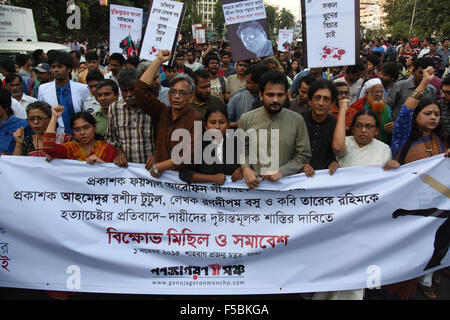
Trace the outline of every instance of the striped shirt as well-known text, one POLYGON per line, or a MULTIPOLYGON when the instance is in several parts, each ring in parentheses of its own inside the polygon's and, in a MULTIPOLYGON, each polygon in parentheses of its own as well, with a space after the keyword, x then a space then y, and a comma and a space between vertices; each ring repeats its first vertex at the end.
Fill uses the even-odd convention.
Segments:
POLYGON ((106 137, 107 142, 114 146, 122 149, 125 153, 128 162, 137 163, 145 163, 149 156, 154 153, 154 135, 152 125, 152 118, 140 110, 136 110, 124 104, 124 102, 122 99, 110 105, 108 115, 109 119, 108 130, 106 137))

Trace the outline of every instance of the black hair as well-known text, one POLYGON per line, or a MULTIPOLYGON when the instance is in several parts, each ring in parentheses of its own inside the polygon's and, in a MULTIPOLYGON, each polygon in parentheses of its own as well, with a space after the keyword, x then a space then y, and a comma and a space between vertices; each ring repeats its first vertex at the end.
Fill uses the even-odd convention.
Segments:
POLYGON ((125 59, 122 54, 118 53, 114 53, 110 56, 109 60, 111 61, 112 60, 118 61, 121 66, 123 66, 125 63, 125 59))
POLYGON ((397 63, 398 62, 392 61, 394 62, 389 62, 385 63, 380 66, 380 71, 390 76, 394 81, 397 80, 398 77, 400 73, 397 63))
POLYGON ((32 56, 32 57, 34 61, 38 61, 40 58, 40 57, 44 52, 44 50, 42 49, 37 49, 33 51, 32 56))
POLYGON ((75 54, 75 55, 79 61, 81 59, 81 55, 79 51, 73 50, 69 52, 70 55, 75 54))
POLYGON ((428 67, 430 66, 434 68, 435 67, 435 63, 433 58, 429 57, 421 57, 423 58, 418 58, 414 63, 414 71, 421 67, 424 70, 428 67))
POLYGON ((26 112, 28 116, 29 111, 36 109, 40 110, 41 111, 46 114, 47 117, 50 118, 52 117, 51 107, 48 103, 41 101, 37 101, 30 104, 26 107, 26 112))
POLYGON ((11 73, 15 73, 16 71, 15 65, 13 61, 8 59, 6 59, 1 61, 0 62, 0 67, 6 69, 6 72, 11 73))
POLYGON ((196 87, 198 84, 198 80, 199 78, 206 79, 210 79, 210 74, 206 70, 200 69, 202 70, 196 70, 193 75, 193 79, 195 83, 196 87))
POLYGON ((206 123, 210 115, 216 112, 220 112, 224 115, 228 122, 228 113, 227 108, 225 105, 217 104, 216 105, 210 106, 207 110, 205 114, 204 119, 205 123, 206 123))
POLYGON ((365 71, 364 65, 360 63, 359 64, 351 65, 346 68, 346 72, 347 74, 351 73, 355 73, 365 71))
POLYGON ((308 85, 309 86, 311 86, 314 81, 316 81, 316 79, 311 75, 309 74, 301 78, 299 84, 299 89, 301 85, 301 83, 304 83, 308 85))
POLYGON ((61 51, 53 51, 49 56, 48 54, 49 60, 49 65, 52 66, 52 64, 57 63, 64 65, 69 70, 67 71, 71 71, 73 67, 73 61, 72 57, 68 53, 61 51))
POLYGON ((251 77, 250 77, 253 82, 258 83, 262 75, 268 71, 269 70, 265 65, 260 62, 256 63, 254 63, 249 65, 246 70, 245 75, 251 75, 251 77))
POLYGON ((227 51, 223 51, 221 54, 221 57, 226 56, 224 55, 228 55, 231 59, 232 55, 231 52, 227 51))
POLYGON ((367 115, 372 117, 376 120, 375 121, 376 128, 380 129, 380 121, 378 116, 376 112, 370 109, 364 110, 365 109, 358 111, 354 116, 352 120, 351 127, 352 129, 355 125, 358 117, 362 115, 367 115))
POLYGON ((30 56, 26 54, 20 54, 16 55, 16 61, 20 67, 22 67, 27 64, 27 63, 30 59, 30 56))
POLYGON ((281 72, 277 70, 270 70, 268 71, 262 75, 259 81, 259 92, 264 93, 265 88, 268 83, 275 84, 280 84, 284 86, 285 88, 285 92, 287 92, 289 88, 289 86, 286 75, 281 72))
MULTIPOLYGON (((73 128, 74 122, 79 119, 83 119, 84 120, 95 127, 96 125, 96 121, 94 117, 89 112, 83 111, 81 111, 76 113, 71 117, 70 121, 70 125, 72 129, 73 128)), ((103 137, 100 135, 96 133, 94 139, 97 140, 103 140, 103 137)))
POLYGON ((8 84, 16 80, 17 78, 21 84, 22 82, 22 80, 21 76, 15 73, 12 73, 8 74, 5 78, 5 84, 8 84))
MULTIPOLYGON (((417 115, 426 107, 433 104, 437 105, 441 113, 442 109, 440 104, 436 101, 428 97, 423 97, 420 101, 418 105, 414 110, 412 120, 412 127, 410 135, 410 140, 411 138, 413 142, 414 141, 418 139, 422 136, 422 133, 418 127, 416 121, 417 115)), ((438 135, 441 138, 443 138, 441 132, 441 120, 439 124, 434 130, 434 133, 438 135)))
MULTIPOLYGON (((437 105, 442 115, 442 108, 439 102, 435 101, 428 97, 423 97, 420 101, 417 107, 414 109, 412 121, 412 126, 409 138, 403 147, 400 153, 398 162, 402 165, 405 163, 406 156, 413 142, 421 138, 423 134, 420 130, 417 125, 416 119, 418 114, 426 107, 432 104, 437 105)), ((441 120, 439 124, 433 131, 443 142, 446 138, 448 144, 449 137, 444 137, 444 136, 441 124, 442 122, 441 120)))
POLYGON ((90 52, 86 53, 85 57, 86 61, 98 61, 99 59, 99 55, 95 52, 90 52))
POLYGON ((11 94, 8 90, 4 88, 0 88, 0 105, 6 112, 9 117, 13 116, 14 114, 14 112, 11 107, 11 94))
POLYGON ((208 67, 209 63, 211 60, 215 60, 219 62, 217 63, 220 63, 220 61, 217 55, 213 54, 209 54, 205 57, 204 66, 208 67))
POLYGON ((445 85, 450 85, 450 75, 447 75, 446 77, 442 79, 442 86, 445 85))
POLYGON ((104 77, 102 73, 98 70, 93 70, 95 71, 89 71, 86 77, 86 83, 89 83, 91 81, 100 81, 104 80, 104 77))
POLYGON ((331 92, 332 100, 334 103, 336 101, 337 97, 337 91, 336 87, 333 83, 332 81, 325 79, 321 79, 319 80, 315 80, 310 86, 308 92, 308 97, 311 101, 313 97, 316 92, 317 91, 321 89, 327 89, 331 92))
POLYGON ((114 94, 118 94, 119 92, 119 88, 117 84, 114 80, 108 79, 102 79, 97 86, 97 90, 104 87, 109 86, 113 90, 114 94))
POLYGON ((139 64, 139 58, 134 56, 130 57, 125 61, 125 64, 131 64, 135 66, 137 69, 137 67, 139 64))

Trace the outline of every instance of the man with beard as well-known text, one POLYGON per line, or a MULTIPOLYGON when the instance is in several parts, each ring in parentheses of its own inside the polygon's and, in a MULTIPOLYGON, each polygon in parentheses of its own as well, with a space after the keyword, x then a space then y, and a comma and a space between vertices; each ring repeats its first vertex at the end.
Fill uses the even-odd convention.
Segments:
POLYGON ((299 114, 282 107, 286 100, 289 86, 285 75, 278 71, 269 71, 261 77, 259 84, 259 97, 264 106, 248 112, 239 119, 239 127, 251 140, 245 142, 245 150, 241 153, 242 157, 240 161, 245 181, 249 189, 256 189, 261 181, 266 179, 274 183, 283 177, 298 173, 311 158, 311 153, 307 128, 303 117, 299 114), (257 139, 265 134, 267 139, 257 139), (258 152, 254 150, 255 145, 258 152))
POLYGON ((308 75, 302 78, 301 78, 297 96, 291 103, 291 107, 290 105, 289 110, 297 112, 301 114, 302 113, 310 109, 311 109, 309 102, 308 95, 308 91, 310 87, 315 80, 311 75, 308 75))
POLYGON ((8 74, 5 79, 5 83, 6 87, 10 92, 12 97, 17 101, 18 101, 23 109, 26 110, 27 106, 37 100, 36 98, 26 95, 23 91, 23 84, 21 76, 17 74, 8 74))
POLYGON ((355 65, 347 66, 344 76, 335 80, 334 82, 344 82, 348 84, 349 90, 349 94, 348 99, 350 100, 350 104, 353 104, 359 97, 360 92, 363 85, 363 81, 362 76, 365 70, 364 65, 360 64, 355 65))
POLYGON ((250 65, 247 69, 245 73, 245 77, 246 83, 244 88, 236 92, 231 98, 227 105, 228 109, 229 124, 230 128, 237 128, 239 120, 242 115, 247 112, 254 109, 253 105, 256 105, 259 101, 258 93, 259 89, 258 83, 263 74, 268 71, 267 67, 261 63, 255 63, 250 65))
POLYGON ((243 88, 245 88, 246 81, 245 80, 245 75, 247 68, 250 63, 250 60, 244 60, 236 62, 236 73, 227 77, 228 83, 229 84, 230 96, 231 96, 238 91, 243 88))
POLYGON ((123 98, 113 103, 110 107, 108 114, 109 121, 108 126, 108 131, 106 137, 107 142, 116 147, 118 153, 114 163, 119 166, 126 167, 128 162, 139 163, 145 163, 148 158, 154 153, 154 132, 152 124, 152 118, 143 112, 136 101, 135 92, 135 86, 140 74, 135 68, 124 68, 119 72, 118 82, 123 98))
MULTIPOLYGON (((434 68, 434 62, 432 58, 418 58, 414 63, 413 73, 412 71, 413 76, 408 79, 404 80, 397 81, 393 86, 385 102, 392 108, 393 119, 396 120, 401 109, 401 108, 409 96, 410 96, 420 83, 423 77, 423 73, 426 68, 430 66, 434 68)), ((432 101, 436 101, 437 92, 434 86, 430 84, 427 88, 424 93, 424 97, 430 98, 432 101)))
POLYGON ((391 145, 391 136, 394 126, 394 124, 392 116, 392 112, 389 106, 385 103, 383 87, 382 81, 378 78, 374 78, 366 82, 363 87, 361 93, 364 96, 353 104, 350 106, 359 111, 362 110, 372 110, 376 112, 379 118, 380 124, 380 128, 378 136, 376 138, 381 141, 387 144, 391 145))
POLYGON ((211 94, 210 75, 207 71, 203 70, 198 70, 194 72, 194 80, 196 87, 195 93, 194 94, 194 98, 191 107, 195 109, 200 112, 204 116, 209 107, 215 105, 215 106, 220 105, 226 108, 226 106, 222 99, 216 96, 211 94))
POLYGON ((209 54, 205 59, 205 70, 207 70, 210 76, 211 82, 211 93, 223 99, 226 104, 230 99, 230 95, 228 83, 227 79, 219 75, 218 73, 220 66, 220 62, 218 57, 213 54, 209 54))
POLYGON ((186 60, 184 63, 185 66, 189 68, 194 72, 200 69, 203 69, 203 65, 195 60, 195 49, 189 49, 186 53, 186 60))
POLYGON ((400 72, 399 73, 399 68, 396 62, 389 62, 382 64, 380 67, 380 78, 382 82, 384 90, 384 98, 387 99, 389 94, 389 93, 397 80, 400 72))
POLYGON ((307 126, 312 156, 309 162, 306 163, 302 171, 309 177, 313 177, 316 170, 328 169, 332 176, 339 166, 336 160, 335 155, 332 149, 332 140, 337 121, 335 117, 330 114, 331 109, 337 98, 337 92, 336 88, 332 82, 328 80, 321 79, 313 82, 308 91, 308 97, 311 109, 301 114, 307 126))

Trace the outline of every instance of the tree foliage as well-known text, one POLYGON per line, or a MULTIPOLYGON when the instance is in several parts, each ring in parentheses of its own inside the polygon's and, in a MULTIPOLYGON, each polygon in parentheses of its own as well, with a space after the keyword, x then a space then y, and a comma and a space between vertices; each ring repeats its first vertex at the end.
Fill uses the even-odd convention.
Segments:
POLYGON ((288 10, 284 8, 282 8, 282 9, 278 15, 277 20, 277 28, 280 29, 287 29, 294 28, 295 26, 295 18, 293 14, 288 10))
POLYGON ((215 3, 214 8, 214 13, 212 18, 212 22, 214 26, 214 30, 216 34, 217 34, 219 38, 222 38, 225 30, 225 20, 222 6, 222 2, 219 0, 215 3))
POLYGON ((447 1, 437 0, 386 0, 383 10, 387 14, 384 20, 390 34, 394 37, 404 37, 409 38, 413 36, 421 38, 431 36, 445 36, 446 23, 450 14, 450 7, 447 1), (414 9, 415 1, 416 6, 411 34, 409 32, 414 9))

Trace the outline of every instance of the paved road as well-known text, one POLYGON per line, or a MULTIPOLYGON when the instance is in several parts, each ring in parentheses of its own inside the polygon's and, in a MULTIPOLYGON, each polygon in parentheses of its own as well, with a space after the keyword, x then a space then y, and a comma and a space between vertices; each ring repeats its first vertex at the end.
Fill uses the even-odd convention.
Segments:
MULTIPOLYGON (((205 296, 172 296, 150 295, 136 295, 114 294, 103 294, 83 293, 71 296, 70 300, 184 300, 188 301, 205 300, 205 296)), ((44 291, 38 290, 31 290, 8 288, 0 288, 0 300, 52 300, 52 298, 48 297, 44 291)), ((214 300, 244 300, 251 301, 274 300, 305 300, 303 296, 299 294, 284 294, 282 295, 258 295, 220 296, 214 297, 214 300)), ((441 280, 440 284, 433 284, 433 288, 437 296, 437 300, 450 300, 450 278, 446 277, 440 270, 437 274, 441 280)), ((364 300, 388 300, 377 290, 366 290, 366 292, 364 300)), ((424 295, 418 287, 416 300, 431 300, 424 295)))

